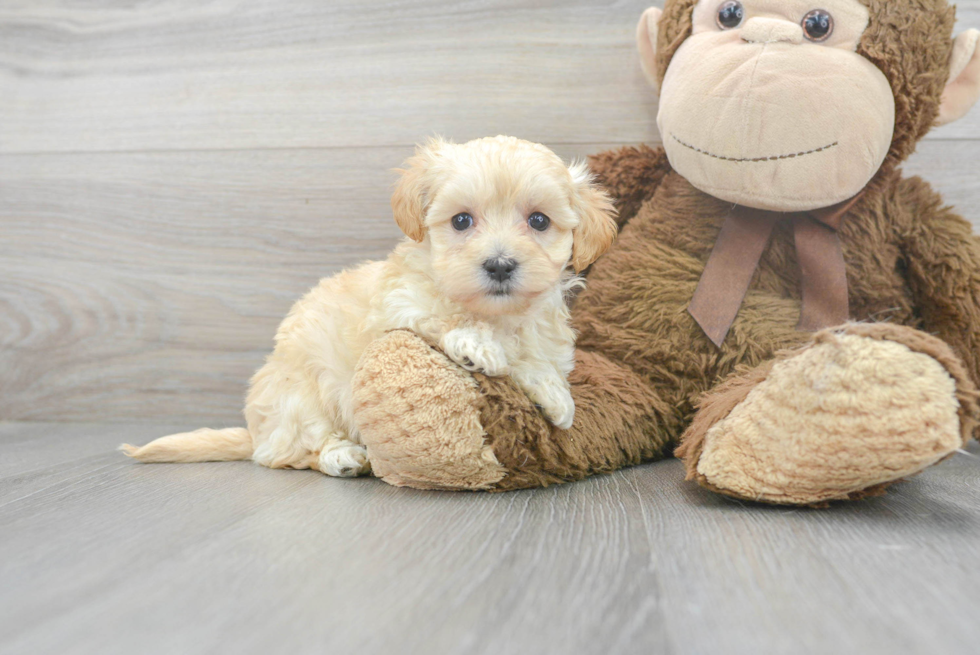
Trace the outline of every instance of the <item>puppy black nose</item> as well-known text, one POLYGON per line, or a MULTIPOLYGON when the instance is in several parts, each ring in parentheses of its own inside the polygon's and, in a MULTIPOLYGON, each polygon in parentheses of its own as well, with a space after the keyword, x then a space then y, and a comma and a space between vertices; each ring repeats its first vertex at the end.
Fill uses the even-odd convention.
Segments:
POLYGON ((508 258, 497 257, 486 260, 483 264, 483 268, 491 279, 497 282, 503 282, 509 279, 518 266, 518 261, 508 258))

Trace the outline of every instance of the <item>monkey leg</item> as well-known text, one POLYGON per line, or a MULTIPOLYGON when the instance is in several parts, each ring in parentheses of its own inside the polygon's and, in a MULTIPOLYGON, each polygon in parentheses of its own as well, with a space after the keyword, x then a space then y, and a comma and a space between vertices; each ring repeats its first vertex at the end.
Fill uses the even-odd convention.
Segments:
POLYGON ((978 394, 964 366, 943 341, 911 328, 885 324, 850 324, 838 329, 821 331, 804 347, 778 353, 774 360, 750 370, 741 369, 706 395, 676 454, 684 460, 688 476, 709 489, 738 498, 780 504, 809 505, 873 495, 892 482, 914 474, 950 455, 964 444, 976 423, 978 394))
POLYGON ((630 371, 598 355, 579 351, 571 380, 576 409, 574 424, 568 431, 555 428, 508 377, 492 378, 468 373, 410 331, 394 331, 372 344, 362 357, 353 381, 355 418, 362 442, 366 445, 375 475, 390 483, 419 488, 506 490, 541 486, 573 480, 668 455, 672 436, 680 432, 678 420, 650 386, 630 371))

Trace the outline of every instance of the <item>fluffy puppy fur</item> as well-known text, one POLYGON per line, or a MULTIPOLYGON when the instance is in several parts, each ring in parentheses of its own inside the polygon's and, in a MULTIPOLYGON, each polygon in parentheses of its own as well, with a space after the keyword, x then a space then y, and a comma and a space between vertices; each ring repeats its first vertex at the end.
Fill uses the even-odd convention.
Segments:
POLYGON ((385 261, 367 263, 325 279, 295 304, 277 332, 275 350, 252 379, 245 410, 248 428, 206 429, 160 438, 141 448, 123 445, 123 452, 143 462, 180 462, 249 459, 272 468, 313 468, 330 475, 348 477, 370 472, 370 461, 352 419, 351 379, 360 356, 370 342, 392 329, 408 328, 435 344, 461 366, 493 376, 510 375, 554 424, 566 429, 573 423, 574 405, 567 380, 574 363, 574 341, 564 294, 579 281, 568 269, 583 270, 611 245, 617 230, 609 197, 594 184, 584 162, 567 166, 545 146, 499 135, 458 145, 439 139, 430 140, 407 161, 391 200, 396 222, 407 236, 385 261))

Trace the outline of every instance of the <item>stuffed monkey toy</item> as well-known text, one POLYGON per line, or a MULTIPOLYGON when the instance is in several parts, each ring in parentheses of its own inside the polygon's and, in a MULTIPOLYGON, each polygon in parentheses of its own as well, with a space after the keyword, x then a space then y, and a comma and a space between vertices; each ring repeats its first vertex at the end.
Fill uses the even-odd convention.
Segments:
POLYGON ((639 22, 638 41, 644 71, 660 92, 658 121, 663 148, 626 148, 593 156, 592 170, 617 201, 621 233, 611 250, 593 265, 572 310, 578 351, 571 383, 577 412, 571 429, 556 429, 511 381, 466 372, 411 332, 391 332, 365 352, 354 380, 357 422, 376 475, 392 484, 426 488, 503 490, 549 485, 676 454, 685 464, 688 478, 713 491, 744 499, 789 505, 816 505, 868 496, 953 454, 974 433, 980 375, 980 242, 923 179, 903 177, 898 168, 932 126, 961 118, 980 96, 980 33, 972 30, 952 40, 954 9, 941 0, 667 0, 663 10, 649 9, 639 22))

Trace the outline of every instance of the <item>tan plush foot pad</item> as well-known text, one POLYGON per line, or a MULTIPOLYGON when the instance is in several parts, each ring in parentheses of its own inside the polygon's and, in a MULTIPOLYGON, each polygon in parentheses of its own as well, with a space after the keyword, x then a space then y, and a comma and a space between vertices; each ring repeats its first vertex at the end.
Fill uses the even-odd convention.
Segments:
POLYGON ((819 504, 830 500, 860 497, 883 485, 919 472, 960 448, 972 430, 976 414, 976 392, 960 363, 943 342, 910 328, 884 325, 853 325, 817 334, 812 344, 799 350, 781 354, 774 363, 729 383, 706 401, 679 454, 688 457, 689 476, 715 491, 751 500, 784 504, 819 504))
POLYGON ((485 442, 483 428, 479 420, 479 392, 473 378, 413 333, 401 330, 391 332, 372 344, 362 356, 353 381, 355 412, 362 441, 366 445, 374 474, 392 485, 431 489, 487 489, 504 477, 505 471, 485 442))

